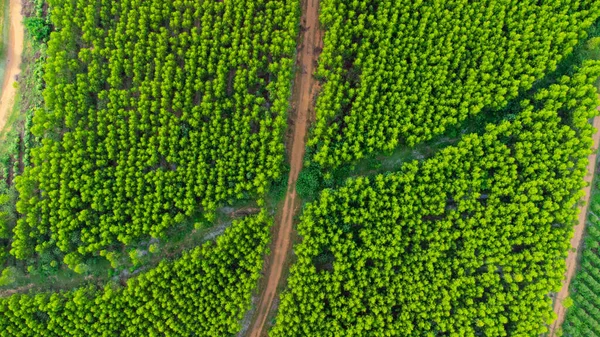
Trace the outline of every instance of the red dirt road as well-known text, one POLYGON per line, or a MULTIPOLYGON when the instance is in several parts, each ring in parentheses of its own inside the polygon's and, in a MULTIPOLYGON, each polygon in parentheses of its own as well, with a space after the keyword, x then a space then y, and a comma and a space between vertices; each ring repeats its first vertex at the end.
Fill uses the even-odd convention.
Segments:
MULTIPOLYGON (((562 304, 562 301, 569 296, 569 287, 572 279, 576 271, 579 251, 585 227, 588 206, 591 193, 591 186, 595 171, 596 163, 596 150, 588 158, 589 161, 587 169, 588 173, 584 180, 589 183, 584 189, 585 195, 583 200, 585 203, 580 212, 577 224, 574 229, 574 235, 571 241, 571 247, 576 248, 576 252, 570 251, 566 261, 567 270, 562 289, 557 295, 554 302, 554 311, 558 317, 554 323, 550 327, 550 331, 549 336, 555 336, 564 321, 566 310, 562 304)), ((595 133, 593 137, 594 143, 594 149, 598 148, 600 142, 600 117, 595 117, 593 124, 595 128, 599 131, 595 133)))
POLYGON ((267 268, 265 287, 260 295, 257 306, 255 319, 249 330, 248 336, 255 337, 266 336, 265 326, 273 305, 285 266, 286 259, 290 254, 292 247, 292 239, 293 223, 296 207, 296 182, 303 165, 303 161, 308 120, 314 108, 313 103, 318 86, 317 82, 313 77, 317 57, 322 46, 322 33, 319 28, 318 14, 319 8, 319 0, 305 0, 302 5, 302 24, 303 30, 302 45, 298 51, 297 70, 294 88, 293 101, 296 106, 293 137, 290 154, 291 160, 287 191, 281 216, 271 248, 270 262, 267 268))
POLYGON ((24 31, 21 12, 21 0, 9 0, 9 11, 10 9, 9 18, 10 20, 9 25, 8 40, 6 54, 6 59, 4 77, 2 84, 0 100, 0 131, 3 129, 12 110, 16 89, 13 85, 15 78, 20 73, 21 55, 23 49, 24 31))

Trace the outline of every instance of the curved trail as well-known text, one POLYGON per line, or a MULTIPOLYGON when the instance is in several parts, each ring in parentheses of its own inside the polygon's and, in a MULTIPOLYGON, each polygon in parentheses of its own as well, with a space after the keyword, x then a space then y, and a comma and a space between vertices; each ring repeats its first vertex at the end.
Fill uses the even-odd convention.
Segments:
POLYGON ((571 241, 571 246, 577 250, 573 251, 569 251, 566 263, 567 268, 564 282, 560 292, 557 295, 554 301, 554 311, 557 315, 557 318, 551 326, 549 336, 556 336, 559 329, 564 321, 566 310, 562 304, 562 301, 569 296, 569 286, 577 268, 578 256, 587 218, 587 211, 591 194, 591 189, 596 167, 596 157, 597 151, 600 141, 600 117, 595 117, 593 123, 594 127, 598 130, 593 136, 594 146, 594 151, 588 158, 587 174, 584 180, 589 183, 584 189, 585 195, 583 199, 585 203, 579 214, 578 222, 574 229, 574 235, 571 241))
POLYGON ((21 11, 21 0, 9 0, 10 4, 10 10, 9 17, 10 21, 9 28, 4 78, 2 84, 0 100, 0 132, 4 127, 12 110, 16 92, 16 88, 12 85, 20 71, 21 57, 23 48, 24 32, 21 11))
POLYGON ((303 30, 302 45, 298 51, 297 65, 299 69, 296 74, 293 97, 296 106, 293 137, 290 155, 291 160, 287 191, 281 216, 271 248, 271 254, 267 268, 265 287, 260 295, 257 306, 255 318, 247 336, 258 337, 267 335, 266 331, 263 331, 275 300, 286 260, 292 249, 292 240, 293 220, 296 208, 296 183, 299 173, 302 168, 308 120, 313 108, 314 97, 316 93, 318 84, 313 75, 317 57, 322 46, 322 33, 319 28, 318 14, 319 8, 319 0, 305 0, 302 4, 302 24, 303 30))

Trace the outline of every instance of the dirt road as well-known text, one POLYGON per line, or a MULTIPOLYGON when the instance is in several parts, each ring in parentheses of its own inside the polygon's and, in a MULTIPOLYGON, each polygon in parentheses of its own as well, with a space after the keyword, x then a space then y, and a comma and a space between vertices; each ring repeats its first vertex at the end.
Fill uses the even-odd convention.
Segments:
MULTIPOLYGON (((566 273, 566 277, 561 290, 557 295, 554 304, 554 311, 558 317, 554 323, 550 327, 550 331, 549 336, 557 336, 557 332, 564 321, 566 310, 562 304, 562 301, 569 296, 569 287, 577 267, 577 260, 584 231, 587 216, 587 212, 591 191, 591 184, 594 176, 596 164, 596 150, 588 158, 589 161, 587 169, 588 173, 584 180, 589 183, 584 189, 585 195, 583 200, 585 203, 580 212, 577 224, 574 229, 574 235, 571 241, 571 246, 576 248, 576 252, 570 251, 567 258, 566 263, 567 268, 566 273)), ((593 137, 594 143, 594 149, 598 148, 600 142, 600 117, 595 117, 593 124, 595 128, 599 131, 595 133, 593 137)))
POLYGON ((10 20, 7 46, 6 53, 6 58, 4 78, 2 84, 0 100, 0 131, 4 128, 13 106, 16 90, 13 84, 20 71, 21 57, 23 48, 24 30, 22 22, 21 7, 21 0, 10 0, 10 11, 9 16, 10 20))
POLYGON ((304 0, 302 6, 302 25, 303 29, 302 46, 298 49, 297 72, 294 87, 293 104, 296 108, 293 135, 290 154, 291 160, 287 191, 281 216, 271 248, 271 254, 266 273, 266 282, 257 304, 256 316, 247 336, 258 337, 267 335, 265 325, 271 311, 285 265, 286 259, 292 250, 292 237, 293 223, 296 207, 296 183, 299 173, 302 168, 308 120, 314 107, 313 102, 317 89, 317 82, 312 76, 318 55, 322 47, 322 33, 319 28, 318 14, 319 6, 319 0, 304 0))

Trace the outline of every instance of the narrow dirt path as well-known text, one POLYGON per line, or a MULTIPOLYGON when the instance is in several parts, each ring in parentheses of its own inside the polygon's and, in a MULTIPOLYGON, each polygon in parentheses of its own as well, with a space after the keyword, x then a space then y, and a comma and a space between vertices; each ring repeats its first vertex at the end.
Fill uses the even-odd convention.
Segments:
POLYGON ((293 102, 295 109, 294 131, 290 154, 291 160, 287 191, 281 216, 271 248, 271 255, 267 266, 265 286, 257 303, 256 314, 254 321, 247 336, 256 337, 266 336, 265 326, 273 305, 285 266, 286 258, 290 255, 292 247, 292 240, 293 220, 297 206, 296 197, 296 182, 303 165, 303 161, 308 120, 314 108, 314 98, 318 88, 318 83, 313 77, 317 58, 322 46, 322 33, 319 27, 318 15, 319 9, 319 0, 305 0, 302 4, 302 29, 303 33, 302 44, 298 50, 297 61, 298 69, 294 85, 293 102))
POLYGON ((4 128, 12 109, 17 88, 13 87, 13 83, 20 71, 21 57, 23 48, 24 30, 22 22, 21 7, 21 0, 9 0, 9 11, 10 9, 9 18, 10 20, 7 46, 5 58, 6 58, 4 78, 2 84, 0 100, 0 131, 4 128))
POLYGON ((549 336, 556 336, 559 329, 564 321, 566 310, 562 304, 562 301, 569 296, 569 287, 572 279, 577 269, 578 255, 580 251, 587 215, 587 211, 591 193, 592 181, 595 173, 596 163, 596 150, 600 143, 600 117, 595 117, 593 123, 594 127, 599 131, 595 133, 593 137, 594 145, 594 151, 588 158, 589 161, 587 169, 588 173, 584 180, 589 183, 584 189, 585 195, 583 199, 585 203, 579 214, 578 222, 574 229, 574 235, 571 241, 571 246, 577 250, 573 251, 569 251, 566 263, 567 268, 565 280, 562 289, 557 295, 554 302, 554 311, 558 317, 550 327, 550 331, 549 336))

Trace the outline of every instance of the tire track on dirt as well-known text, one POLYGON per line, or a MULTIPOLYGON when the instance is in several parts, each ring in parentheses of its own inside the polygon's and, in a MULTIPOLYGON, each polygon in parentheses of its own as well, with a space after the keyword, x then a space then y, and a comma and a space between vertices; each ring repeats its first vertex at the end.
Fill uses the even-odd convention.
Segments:
POLYGON ((294 85, 293 104, 296 108, 293 124, 293 138, 291 144, 290 159, 290 171, 288 179, 287 191, 283 209, 271 248, 271 255, 266 264, 266 282, 257 304, 255 319, 249 330, 248 336, 257 337, 268 335, 265 329, 267 319, 271 314, 287 258, 291 254, 292 244, 293 219, 297 208, 296 193, 296 182, 303 165, 308 120, 314 109, 314 98, 318 89, 318 84, 313 76, 318 56, 322 47, 322 33, 319 26, 318 14, 319 10, 319 0, 304 0, 302 4, 302 45, 298 48, 297 59, 297 65, 298 69, 294 85))
POLYGON ((21 0, 10 0, 9 27, 8 40, 6 54, 6 59, 4 77, 2 84, 0 100, 0 132, 5 126, 12 109, 16 92, 16 88, 12 85, 20 71, 21 57, 23 49, 24 31, 23 24, 23 20, 21 12, 21 0))

